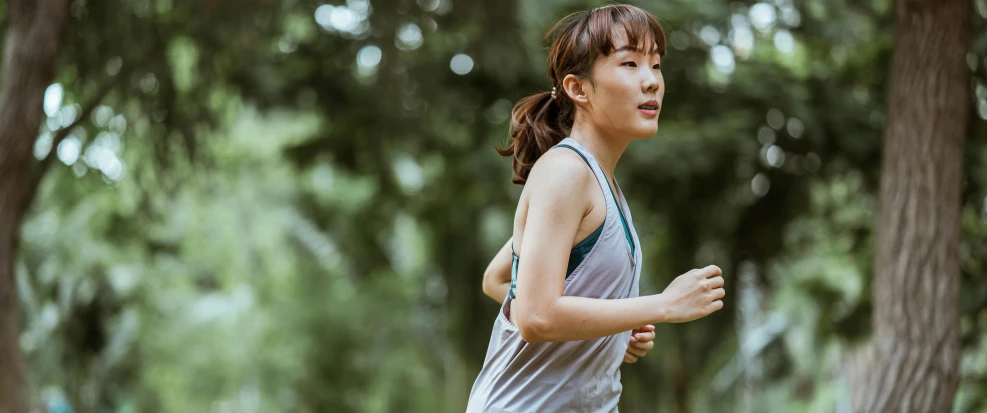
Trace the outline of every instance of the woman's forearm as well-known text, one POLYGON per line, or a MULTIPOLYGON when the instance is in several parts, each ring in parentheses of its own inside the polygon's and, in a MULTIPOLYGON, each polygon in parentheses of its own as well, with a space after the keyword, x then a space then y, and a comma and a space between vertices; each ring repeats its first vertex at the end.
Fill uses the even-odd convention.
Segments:
POLYGON ((562 296, 551 305, 543 307, 545 313, 518 317, 518 327, 525 341, 530 342, 548 342, 585 340, 607 336, 638 328, 644 325, 662 322, 664 318, 664 311, 663 307, 667 305, 663 296, 659 294, 647 296, 623 299, 599 299, 569 296, 562 296))
POLYGON ((482 287, 484 293, 502 305, 506 298, 511 282, 512 260, 511 240, 509 239, 493 258, 486 269, 483 276, 482 287))
POLYGON ((660 294, 624 299, 597 299, 567 296, 548 297, 527 293, 544 301, 522 302, 528 297, 521 297, 513 304, 512 313, 516 313, 518 328, 525 340, 531 342, 583 340, 606 336, 633 329, 644 325, 664 322, 675 323, 687 322, 704 317, 722 308, 725 294, 722 272, 718 267, 711 265, 701 269, 695 269, 677 277, 660 294))
POLYGON ((506 297, 510 287, 510 282, 509 280, 505 282, 484 282, 483 290, 486 295, 502 305, 506 297))

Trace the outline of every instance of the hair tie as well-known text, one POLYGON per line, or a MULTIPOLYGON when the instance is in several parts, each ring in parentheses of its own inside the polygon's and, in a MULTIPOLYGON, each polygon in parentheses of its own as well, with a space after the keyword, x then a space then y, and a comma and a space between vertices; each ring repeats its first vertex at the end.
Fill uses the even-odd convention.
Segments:
POLYGON ((557 99, 556 91, 556 87, 553 87, 551 93, 551 97, 553 100, 557 99))

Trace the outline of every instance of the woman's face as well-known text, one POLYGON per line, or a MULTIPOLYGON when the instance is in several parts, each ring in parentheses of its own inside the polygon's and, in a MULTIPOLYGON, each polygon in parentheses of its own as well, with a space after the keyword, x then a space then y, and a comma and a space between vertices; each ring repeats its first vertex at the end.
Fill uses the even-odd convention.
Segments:
POLYGON ((607 135, 627 137, 634 139, 648 138, 655 135, 665 87, 662 74, 660 70, 661 57, 655 50, 642 50, 643 45, 636 46, 627 44, 622 36, 616 39, 617 50, 609 55, 598 58, 593 67, 592 81, 585 85, 587 104, 582 106, 586 119, 591 122, 594 128, 607 135))

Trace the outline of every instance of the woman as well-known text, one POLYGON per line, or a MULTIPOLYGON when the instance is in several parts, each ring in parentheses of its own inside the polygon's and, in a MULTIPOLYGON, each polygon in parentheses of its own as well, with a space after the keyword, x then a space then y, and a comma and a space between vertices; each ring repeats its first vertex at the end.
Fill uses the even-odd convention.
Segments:
POLYGON ((516 213, 512 238, 490 263, 484 278, 484 293, 503 303, 492 332, 484 365, 472 388, 467 412, 616 412, 621 391, 620 362, 634 362, 653 346, 653 323, 692 321, 722 308, 723 278, 715 265, 678 276, 661 294, 639 297, 638 290, 642 253, 628 207, 612 173, 630 141, 654 136, 664 90, 660 64, 665 51, 665 37, 656 19, 636 6, 612 5, 567 16, 548 33, 555 33, 548 57, 548 72, 553 90, 525 98, 514 107, 511 128, 512 143, 499 153, 513 158, 514 183, 525 184, 516 213))

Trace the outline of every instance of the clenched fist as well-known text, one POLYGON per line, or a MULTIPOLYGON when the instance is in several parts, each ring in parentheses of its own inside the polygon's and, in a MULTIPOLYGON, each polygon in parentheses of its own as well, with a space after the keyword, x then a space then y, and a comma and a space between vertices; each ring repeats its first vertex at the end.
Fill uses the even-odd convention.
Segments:
POLYGON ((655 325, 646 325, 639 328, 632 330, 632 335, 623 359, 624 363, 633 363, 637 362, 639 358, 643 357, 654 347, 655 329, 655 325))
POLYGON ((663 321, 673 323, 679 323, 691 321, 704 317, 722 308, 723 304, 722 299, 725 295, 724 282, 720 268, 713 264, 702 269, 694 269, 674 279, 661 294, 665 317, 663 321))

